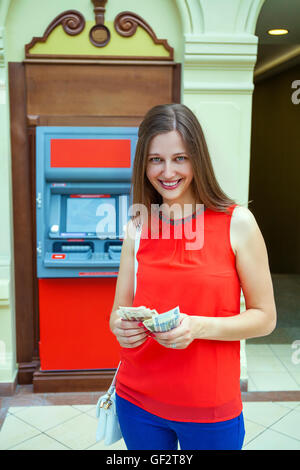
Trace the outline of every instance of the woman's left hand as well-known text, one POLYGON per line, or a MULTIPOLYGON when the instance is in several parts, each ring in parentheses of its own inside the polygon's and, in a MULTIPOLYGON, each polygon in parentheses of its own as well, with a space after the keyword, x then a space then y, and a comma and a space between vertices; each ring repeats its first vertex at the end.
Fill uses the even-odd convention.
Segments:
POLYGON ((175 328, 169 331, 165 332, 154 332, 151 336, 160 344, 168 348, 180 349, 184 349, 188 347, 195 338, 194 335, 194 326, 193 317, 186 314, 180 313, 180 324, 175 328))

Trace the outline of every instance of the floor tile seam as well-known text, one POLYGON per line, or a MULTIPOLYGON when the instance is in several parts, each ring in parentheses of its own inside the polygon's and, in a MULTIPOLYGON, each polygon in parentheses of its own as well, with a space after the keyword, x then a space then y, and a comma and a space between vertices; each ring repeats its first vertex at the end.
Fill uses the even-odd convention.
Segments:
MULTIPOLYGON (((294 409, 290 409, 289 411, 273 423, 270 425, 266 426, 266 429, 271 430, 277 433, 282 435, 287 436, 299 442, 300 442, 300 439, 297 438, 281 431, 279 431, 271 428, 283 419, 287 417, 290 414, 296 410, 294 409)), ((300 413, 299 411, 299 415, 300 417, 300 413)))
POLYGON ((293 375, 289 369, 281 362, 283 361, 280 361, 285 368, 288 373, 292 379, 297 385, 299 387, 300 384, 299 384, 297 380, 293 375))
MULTIPOLYGON (((93 418, 93 416, 91 416, 91 411, 93 410, 88 410, 90 411, 83 411, 80 413, 85 414, 88 416, 93 418)), ((96 406, 95 404, 94 416, 95 414, 94 418, 97 419, 96 412, 96 406)))
MULTIPOLYGON (((286 408, 286 410, 287 410, 285 414, 273 422, 272 424, 268 425, 264 425, 247 417, 246 413, 244 411, 244 417, 246 420, 258 425, 263 426, 267 429, 274 425, 275 424, 283 418, 285 417, 293 411, 294 411, 294 409, 290 409, 286 408)), ((273 402, 264 402, 267 403, 275 403, 273 402)), ((283 406, 282 408, 284 408, 283 406)))
POLYGON ((43 431, 38 428, 34 425, 30 423, 29 423, 23 419, 22 419, 17 415, 15 415, 11 413, 11 416, 13 416, 21 421, 26 424, 32 427, 37 430, 41 433, 44 433, 65 423, 77 417, 81 414, 83 414, 80 410, 76 410, 78 411, 78 414, 58 423, 53 426, 50 427, 43 431))
MULTIPOLYGON (((245 447, 249 444, 255 440, 264 433, 269 430, 285 437, 287 437, 294 440, 298 442, 300 442, 300 440, 290 435, 279 431, 274 429, 272 429, 272 426, 278 422, 281 418, 272 424, 273 425, 266 426, 265 425, 263 430, 262 430, 252 438, 248 440, 244 447, 245 447)), ((251 421, 252 423, 257 424, 263 426, 261 424, 246 418, 247 421, 251 421)))
MULTIPOLYGON (((39 434, 37 434, 28 438, 23 441, 21 441, 13 446, 14 447, 9 447, 8 450, 14 450, 14 448, 24 443, 41 435, 44 435, 49 438, 66 447, 68 448, 65 450, 74 450, 67 445, 66 444, 59 441, 55 438, 47 434, 46 432, 40 431, 39 434)), ((42 450, 41 448, 40 450, 42 450)))
MULTIPOLYGON (((248 442, 243 444, 243 448, 244 448, 249 444, 252 442, 262 434, 266 431, 267 428, 265 426, 263 430, 262 430, 252 438, 246 441, 248 442)), ((247 435, 247 430, 245 433, 245 439, 247 435)), ((247 419, 247 421, 251 421, 249 420, 247 419)), ((260 423, 256 423, 254 424, 258 424, 260 423)))
POLYGON ((49 438, 66 447, 67 447, 67 450, 73 450, 72 448, 65 443, 60 441, 54 437, 48 434, 47 433, 48 429, 47 431, 44 431, 40 433, 43 434, 49 438))

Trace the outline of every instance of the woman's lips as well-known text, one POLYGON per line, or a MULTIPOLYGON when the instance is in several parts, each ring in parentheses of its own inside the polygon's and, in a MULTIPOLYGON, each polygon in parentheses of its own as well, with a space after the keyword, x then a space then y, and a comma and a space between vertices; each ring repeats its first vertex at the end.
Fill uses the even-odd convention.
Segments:
MULTIPOLYGON (((165 182, 161 180, 159 180, 160 185, 165 189, 169 190, 176 189, 179 185, 182 179, 178 179, 180 180, 175 180, 178 182, 175 184, 164 184, 165 182)), ((170 182, 166 182, 168 183, 172 183, 171 180, 170 182)))

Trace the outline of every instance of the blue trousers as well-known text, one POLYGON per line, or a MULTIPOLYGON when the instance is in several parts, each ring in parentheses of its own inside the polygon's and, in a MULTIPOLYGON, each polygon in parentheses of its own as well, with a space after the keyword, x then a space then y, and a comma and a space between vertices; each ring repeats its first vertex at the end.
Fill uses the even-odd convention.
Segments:
POLYGON ((178 450, 178 440, 181 450, 241 450, 243 444, 245 432, 244 425, 243 412, 237 417, 226 421, 211 423, 180 422, 165 419, 152 414, 124 399, 116 394, 116 404, 118 417, 124 440, 128 450, 178 450))

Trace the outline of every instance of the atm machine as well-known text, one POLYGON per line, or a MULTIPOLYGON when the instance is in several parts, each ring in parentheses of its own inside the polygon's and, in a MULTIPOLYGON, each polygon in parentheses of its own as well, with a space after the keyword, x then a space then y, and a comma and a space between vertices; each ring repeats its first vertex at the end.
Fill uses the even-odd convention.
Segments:
POLYGON ((119 361, 119 346, 109 327, 109 319, 113 303, 124 231, 128 218, 132 169, 137 139, 138 127, 36 127, 36 215, 37 237, 37 270, 39 297, 40 351, 41 371, 108 369, 115 368, 119 361))

